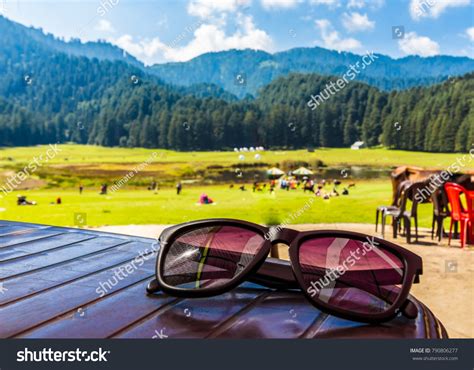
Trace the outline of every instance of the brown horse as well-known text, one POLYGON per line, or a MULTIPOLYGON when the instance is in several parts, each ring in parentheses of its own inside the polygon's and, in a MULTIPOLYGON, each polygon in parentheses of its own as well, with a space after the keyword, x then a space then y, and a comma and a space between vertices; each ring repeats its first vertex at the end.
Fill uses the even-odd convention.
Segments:
MULTIPOLYGON (((401 166, 393 170, 391 174, 393 196, 392 194, 393 205, 397 203, 397 190, 402 182, 406 180, 410 180, 414 183, 425 183, 427 190, 434 191, 433 186, 438 183, 451 182, 457 183, 470 190, 474 190, 474 170, 468 170, 461 173, 451 173, 447 171, 425 169, 413 166, 401 166), (439 182, 433 181, 433 180, 437 175, 440 180, 439 182)), ((423 197, 423 202, 426 203, 430 201, 430 197, 423 197)))

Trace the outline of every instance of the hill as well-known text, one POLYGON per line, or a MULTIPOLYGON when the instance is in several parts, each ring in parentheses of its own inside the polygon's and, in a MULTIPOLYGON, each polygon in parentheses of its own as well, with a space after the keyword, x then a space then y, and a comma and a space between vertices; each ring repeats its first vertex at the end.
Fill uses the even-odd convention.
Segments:
MULTIPOLYGON (((188 86, 194 84, 205 82, 213 83, 242 98, 248 94, 257 95, 259 89, 267 85, 278 77, 285 76, 291 73, 310 73, 324 75, 342 75, 346 72, 350 65, 354 65, 361 60, 361 56, 353 53, 333 51, 317 47, 312 48, 297 48, 282 52, 271 54, 262 51, 246 50, 234 50, 205 54, 197 57, 187 62, 162 64, 152 66, 150 70, 164 81, 173 84, 188 86)), ((357 75, 356 79, 383 90, 399 90, 417 86, 426 86, 441 82, 451 77, 461 75, 474 71, 474 60, 464 57, 440 56, 424 58, 416 56, 411 56, 399 59, 395 59, 382 55, 378 55, 377 61, 357 75)))

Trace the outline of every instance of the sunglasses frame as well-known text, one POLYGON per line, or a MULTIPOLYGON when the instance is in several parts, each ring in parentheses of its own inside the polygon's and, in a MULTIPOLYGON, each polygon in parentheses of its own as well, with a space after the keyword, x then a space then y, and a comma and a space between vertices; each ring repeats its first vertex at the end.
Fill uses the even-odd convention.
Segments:
POLYGON ((419 281, 419 277, 422 273, 422 259, 417 255, 391 242, 364 234, 349 231, 333 230, 298 231, 286 228, 278 228, 278 232, 272 233, 271 228, 242 220, 219 218, 193 221, 171 227, 164 230, 160 236, 160 248, 157 260, 155 274, 160 290, 169 295, 184 298, 200 298, 220 295, 235 288, 258 272, 267 259, 273 245, 281 243, 288 245, 291 267, 294 277, 308 300, 317 308, 324 312, 346 319, 370 323, 378 323, 391 320, 410 305, 414 305, 408 298, 412 284, 419 281), (371 237, 378 244, 377 248, 388 251, 400 259, 404 265, 404 274, 400 292, 394 303, 384 312, 368 314, 350 311, 333 306, 312 297, 307 291, 299 261, 299 248, 305 240, 325 237, 333 237, 364 241, 371 237), (233 279, 219 286, 200 289, 192 289, 180 288, 169 285, 164 281, 163 272, 166 254, 178 237, 198 228, 213 227, 216 226, 232 226, 256 232, 264 238, 263 245, 250 263, 233 279))

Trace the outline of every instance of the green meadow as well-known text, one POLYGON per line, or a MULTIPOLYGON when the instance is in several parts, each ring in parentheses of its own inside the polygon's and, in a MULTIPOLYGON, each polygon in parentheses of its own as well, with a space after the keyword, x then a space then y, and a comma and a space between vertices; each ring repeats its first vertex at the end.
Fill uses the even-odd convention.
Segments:
MULTIPOLYGON (((142 163, 150 159, 155 150, 139 148, 133 149, 75 145, 61 145, 59 154, 41 166, 20 188, 6 196, 0 191, 0 219, 66 226, 88 226, 146 224, 172 224, 201 218, 218 217, 238 218, 265 224, 275 224, 287 221, 291 223, 374 223, 375 208, 380 205, 389 204, 391 200, 391 184, 387 172, 397 165, 414 165, 422 167, 443 168, 454 162, 459 155, 394 151, 378 148, 355 151, 348 149, 318 149, 311 153, 305 150, 291 151, 262 151, 258 159, 252 152, 243 153, 246 159, 238 158, 242 153, 228 152, 180 152, 157 150, 157 155, 150 164, 144 167, 124 186, 114 193, 99 195, 99 184, 106 182, 111 185, 142 163), (229 180, 207 181, 209 174, 216 169, 232 171, 239 166, 245 170, 253 167, 262 170, 275 165, 286 167, 299 164, 302 160, 314 166, 318 163, 326 168, 340 168, 355 166, 384 169, 383 177, 371 180, 363 179, 341 178, 343 183, 338 190, 354 181, 357 185, 349 190, 351 194, 324 200, 300 189, 287 191, 277 190, 271 195, 268 190, 253 193, 251 180, 233 177, 229 180), (28 196, 28 200, 37 202, 36 206, 16 206, 16 199, 19 194, 28 196), (216 202, 212 205, 198 205, 199 196, 204 192, 216 202), (161 189, 155 193, 145 189, 152 179, 157 179, 161 189), (182 180, 184 185, 183 193, 177 197, 174 187, 177 180, 182 180), (79 195, 78 184, 85 185, 84 193, 79 195), (294 217, 310 201, 310 208, 294 217), (247 192, 237 189, 243 182, 246 186, 247 192), (63 204, 54 204, 59 196, 63 204)), ((0 187, 4 186, 6 179, 22 169, 34 158, 46 152, 47 146, 0 149, 0 187)), ((422 205, 420 221, 421 226, 431 226, 431 205, 422 205)), ((325 190, 330 193, 332 186, 327 185, 325 190)))
MULTIPOLYGON (((381 148, 354 150, 343 148, 321 148, 311 153, 306 150, 289 150, 267 151, 261 152, 261 161, 267 163, 280 163, 286 160, 304 160, 309 162, 320 159, 326 166, 339 166, 348 165, 388 167, 403 165, 411 165, 424 167, 443 168, 454 162, 460 155, 455 153, 435 153, 392 150, 381 148)), ((111 148, 95 146, 77 145, 59 145, 60 153, 48 164, 97 164, 140 163, 148 159, 153 152, 158 152, 156 163, 185 163, 191 166, 207 164, 222 165, 228 165, 245 162, 257 162, 254 158, 255 153, 243 153, 245 160, 239 160, 239 154, 232 151, 220 152, 177 152, 173 151, 138 148, 111 148)), ((45 153, 47 146, 0 148, 0 166, 29 162, 33 158, 45 153)))
MULTIPOLYGON (((247 191, 242 191, 235 187, 231 189, 228 185, 184 187, 182 194, 177 196, 175 190, 171 188, 160 190, 156 193, 145 190, 131 190, 123 189, 108 195, 99 195, 95 189, 86 189, 81 196, 78 191, 60 189, 23 191, 22 193, 39 204, 35 206, 16 206, 16 192, 0 200, 0 219, 66 226, 92 226, 142 224, 173 224, 197 219, 217 217, 237 218, 264 224, 276 224, 289 220, 292 224, 309 223, 373 223, 376 206, 390 203, 391 186, 389 181, 362 181, 356 183, 356 188, 351 188, 348 196, 331 197, 328 201, 300 189, 287 191, 278 189, 272 194, 267 191, 254 193, 249 185, 247 191), (198 200, 203 191, 216 202, 211 205, 199 205, 198 200), (62 201, 61 205, 53 204, 59 195, 62 201)), ((422 205, 420 221, 422 226, 430 226, 432 209, 431 205, 422 205)))

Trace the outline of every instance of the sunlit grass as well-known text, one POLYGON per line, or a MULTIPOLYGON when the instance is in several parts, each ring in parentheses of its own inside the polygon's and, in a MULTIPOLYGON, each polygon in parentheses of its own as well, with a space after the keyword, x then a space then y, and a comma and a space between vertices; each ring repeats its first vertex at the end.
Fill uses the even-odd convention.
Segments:
MULTIPOLYGON (((37 206, 16 206, 16 196, 21 192, 15 192, 0 200, 0 219, 66 226, 74 226, 76 213, 85 213, 88 226, 143 224, 171 224, 197 219, 219 217, 237 218, 264 224, 272 224, 284 221, 305 207, 309 200, 315 197, 310 193, 304 193, 301 189, 289 191, 278 190, 272 195, 268 191, 252 193, 251 187, 247 185, 248 190, 244 192, 235 187, 231 190, 228 185, 201 187, 185 187, 181 195, 177 196, 172 188, 162 189, 156 194, 146 190, 130 190, 125 188, 107 196, 99 195, 97 189, 87 189, 81 196, 76 190, 39 190, 21 191, 28 199, 38 202, 37 206), (198 205, 199 195, 204 192, 215 201, 216 205, 198 205), (63 200, 61 205, 52 204, 59 196, 63 200)), ((391 186, 388 180, 359 181, 355 188, 351 188, 348 196, 333 197, 329 200, 315 198, 308 210, 295 219, 292 223, 374 223, 375 209, 377 205, 390 204, 391 186)), ((421 205, 421 226, 429 226, 431 221, 431 205, 421 205)))
MULTIPOLYGON (((60 145, 60 153, 48 163, 51 164, 86 164, 97 163, 101 164, 138 163, 146 161, 156 150, 158 154, 155 163, 169 164, 178 163, 185 163, 191 166, 207 165, 211 164, 220 165, 227 165, 236 163, 259 162, 274 164, 280 163, 286 160, 297 160, 310 161, 321 160, 328 166, 351 165, 358 165, 384 167, 403 165, 409 165, 438 168, 445 168, 458 158, 460 154, 452 153, 434 153, 388 150, 380 148, 355 150, 338 148, 330 149, 316 149, 314 153, 303 150, 292 151, 288 150, 262 152, 260 160, 254 159, 255 153, 243 153, 245 157, 243 161, 238 158, 240 154, 232 151, 222 152, 182 152, 137 148, 108 148, 96 146, 74 145, 60 145)), ((45 153, 47 146, 38 146, 34 147, 27 147, 5 148, 0 149, 0 165, 11 165, 30 162, 33 158, 45 153)))

